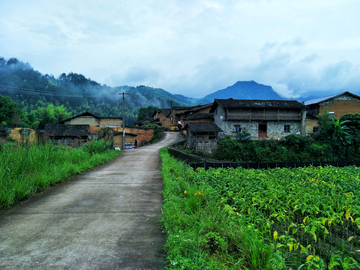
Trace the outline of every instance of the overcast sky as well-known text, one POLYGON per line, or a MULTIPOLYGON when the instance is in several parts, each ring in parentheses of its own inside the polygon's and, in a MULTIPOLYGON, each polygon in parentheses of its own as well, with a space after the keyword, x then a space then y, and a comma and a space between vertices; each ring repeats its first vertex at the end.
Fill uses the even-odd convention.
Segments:
POLYGON ((191 97, 200 97, 243 80, 251 80, 271 86, 282 96, 295 98, 308 93, 313 96, 317 91, 320 96, 343 91, 360 92, 360 0, 220 0, 115 0, 30 0, 0 0, 0 56, 7 59, 15 57, 24 62, 29 62, 33 68, 44 74, 53 74, 56 78, 62 73, 76 72, 103 84, 114 86, 128 85, 132 86, 143 85, 162 88, 172 93, 182 94, 191 97))

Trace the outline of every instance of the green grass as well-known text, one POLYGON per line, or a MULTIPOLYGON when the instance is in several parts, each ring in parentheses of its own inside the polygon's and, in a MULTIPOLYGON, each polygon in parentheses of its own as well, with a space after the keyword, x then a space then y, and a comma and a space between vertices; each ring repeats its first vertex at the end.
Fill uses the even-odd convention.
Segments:
POLYGON ((100 140, 98 141, 92 141, 79 148, 70 148, 63 146, 55 146, 50 143, 43 145, 20 145, 18 146, 7 144, 0 145, 0 209, 7 208, 13 204, 30 196, 58 182, 91 168, 105 163, 120 155, 120 151, 108 150, 108 143, 100 140))
POLYGON ((164 201, 162 223, 167 236, 165 247, 169 264, 165 269, 277 269, 282 263, 282 259, 276 251, 274 245, 269 244, 254 231, 253 227, 233 218, 228 214, 229 210, 225 207, 215 189, 198 179, 198 175, 189 167, 170 157, 166 149, 162 149, 160 153, 162 158, 162 175, 164 182, 164 201))
POLYGON ((343 168, 325 167, 315 167, 288 169, 257 170, 237 169, 200 169, 196 171, 170 157, 166 149, 162 149, 162 174, 164 181, 164 205, 162 223, 167 234, 166 248, 169 264, 166 269, 319 269, 359 269, 360 253, 360 169, 352 166, 343 168))

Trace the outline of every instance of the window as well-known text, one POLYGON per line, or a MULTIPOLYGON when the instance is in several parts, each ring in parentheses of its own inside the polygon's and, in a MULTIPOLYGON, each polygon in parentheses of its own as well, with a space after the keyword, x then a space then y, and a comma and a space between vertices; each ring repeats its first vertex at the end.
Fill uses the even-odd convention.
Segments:
POLYGON ((239 125, 234 125, 235 132, 237 133, 241 131, 241 126, 239 125))
POLYGON ((313 129, 313 133, 316 133, 320 131, 320 127, 318 126, 314 126, 313 129))
POLYGON ((333 112, 329 112, 329 118, 331 119, 335 119, 335 113, 333 112))
POLYGON ((284 133, 290 133, 290 125, 284 125, 284 133))

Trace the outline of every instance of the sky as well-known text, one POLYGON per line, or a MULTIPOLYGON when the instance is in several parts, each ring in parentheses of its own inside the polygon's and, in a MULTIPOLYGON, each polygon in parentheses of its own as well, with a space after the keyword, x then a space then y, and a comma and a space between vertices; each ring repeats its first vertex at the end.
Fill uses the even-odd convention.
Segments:
POLYGON ((354 0, 164 0, 60 0, 0 0, 0 55, 6 59, 13 57, 28 63, 36 70, 44 74, 51 74, 57 77, 62 73, 79 73, 100 83, 115 86, 127 85, 131 86, 144 85, 163 89, 172 93, 198 98, 232 85, 238 81, 253 81, 270 86, 280 95, 286 98, 296 98, 300 96, 324 96, 345 91, 360 93, 360 0, 354 0))

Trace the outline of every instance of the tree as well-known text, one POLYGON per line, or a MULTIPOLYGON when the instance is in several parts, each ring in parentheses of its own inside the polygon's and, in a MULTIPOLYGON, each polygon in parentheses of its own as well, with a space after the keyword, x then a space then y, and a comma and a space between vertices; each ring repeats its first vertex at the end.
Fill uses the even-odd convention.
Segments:
POLYGON ((157 108, 158 107, 149 106, 147 107, 143 107, 139 109, 139 112, 137 117, 137 121, 145 120, 146 119, 150 119, 152 118, 154 113, 157 108))
POLYGON ((349 114, 344 114, 344 115, 340 117, 340 122, 345 122, 345 124, 349 129, 349 131, 350 133, 355 135, 356 134, 360 131, 360 114, 358 113, 347 113, 349 114))
POLYGON ((0 95, 0 124, 5 125, 12 125, 13 120, 15 116, 19 114, 19 112, 20 112, 16 103, 12 101, 13 100, 9 97, 0 95))

